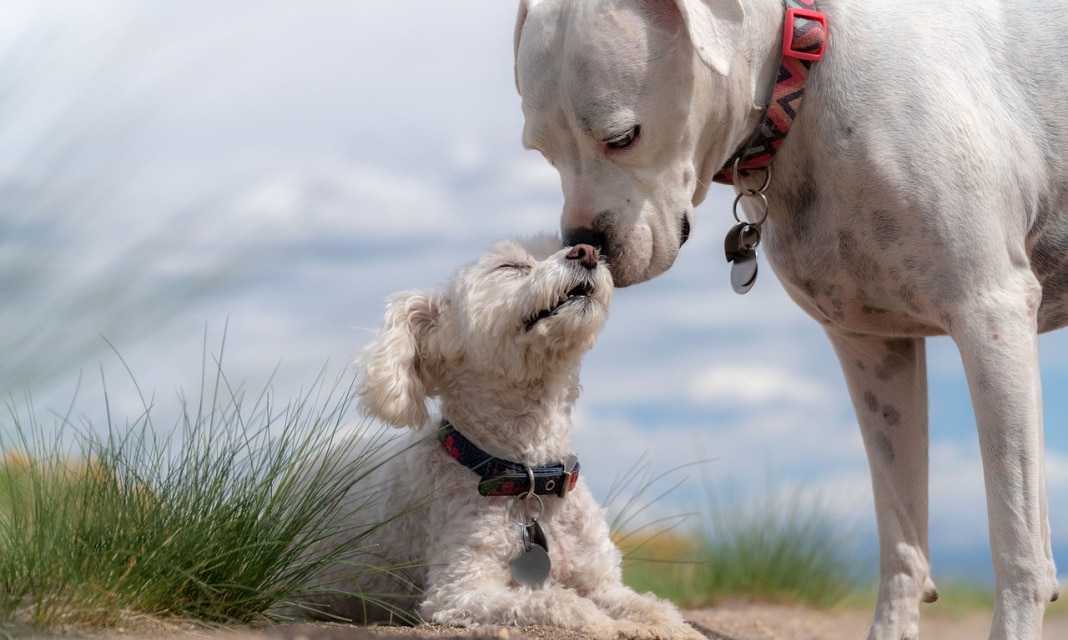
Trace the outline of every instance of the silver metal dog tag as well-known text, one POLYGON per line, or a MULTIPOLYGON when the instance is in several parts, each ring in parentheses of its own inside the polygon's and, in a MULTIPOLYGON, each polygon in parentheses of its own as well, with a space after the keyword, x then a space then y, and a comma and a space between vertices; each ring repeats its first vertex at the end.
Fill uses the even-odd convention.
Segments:
POLYGON ((531 523, 522 527, 522 535, 525 549, 510 564, 511 573, 514 580, 520 585, 532 588, 540 586, 550 574, 551 568, 551 562, 547 549, 547 538, 537 519, 532 519, 531 523))
POLYGON ((740 295, 749 291, 755 282, 758 270, 756 246, 760 243, 760 227, 744 222, 740 222, 729 229, 724 242, 724 249, 726 260, 732 264, 730 280, 733 290, 740 295))
POLYGON ((743 258, 739 258, 732 263, 730 278, 731 285, 734 291, 738 294, 745 294, 751 289, 755 282, 758 272, 757 251, 753 249, 743 258))

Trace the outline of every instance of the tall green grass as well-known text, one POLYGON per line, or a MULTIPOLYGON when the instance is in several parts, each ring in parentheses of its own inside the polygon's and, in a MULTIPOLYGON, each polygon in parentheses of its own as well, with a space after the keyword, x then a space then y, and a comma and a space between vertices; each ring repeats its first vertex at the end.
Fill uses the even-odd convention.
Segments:
POLYGON ((651 591, 685 606, 701 606, 728 599, 744 599, 829 608, 842 602, 862 588, 862 574, 856 569, 858 557, 852 532, 842 527, 817 498, 802 491, 782 493, 766 488, 756 498, 709 488, 706 503, 700 506, 698 517, 680 525, 644 532, 629 549, 625 536, 619 540, 627 552, 624 567, 625 582, 639 591, 651 591))
POLYGON ((369 473, 386 439, 382 431, 347 425, 345 417, 353 396, 352 380, 325 384, 322 379, 296 401, 277 406, 267 390, 248 400, 242 389, 231 387, 219 367, 194 402, 183 398, 180 418, 160 435, 147 402, 143 415, 121 426, 110 422, 102 429, 60 418, 57 438, 36 419, 30 402, 22 409, 9 402, 7 421, 0 421, 0 447, 6 455, 0 473, 0 622, 21 622, 41 626, 71 623, 109 625, 131 614, 186 617, 212 622, 248 622, 299 596, 308 578, 344 553, 360 550, 361 533, 348 532, 332 517, 345 493, 369 473), (338 548, 320 543, 340 536, 346 542, 338 548))

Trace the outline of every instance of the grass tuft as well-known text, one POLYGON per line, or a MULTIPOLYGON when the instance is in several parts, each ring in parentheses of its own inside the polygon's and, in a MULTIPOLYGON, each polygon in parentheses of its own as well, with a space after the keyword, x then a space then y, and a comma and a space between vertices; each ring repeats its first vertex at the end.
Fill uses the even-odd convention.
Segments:
POLYGON ((767 491, 763 497, 745 501, 722 492, 709 491, 709 500, 696 525, 647 532, 628 548, 625 537, 618 537, 626 553, 624 580, 636 590, 653 592, 686 607, 698 607, 730 599, 741 599, 829 608, 842 602, 860 587, 861 581, 856 569, 857 556, 850 532, 842 530, 816 498, 807 498, 800 491, 785 495, 767 491))
POLYGON ((267 390, 248 403, 241 388, 232 388, 219 367, 195 403, 182 399, 181 417, 163 437, 153 427, 149 403, 140 417, 123 427, 108 423, 104 437, 94 427, 77 428, 68 417, 60 420, 58 437, 46 439, 31 406, 23 412, 9 403, 9 423, 0 423, 0 606, 0 622, 19 622, 42 626, 65 624, 113 625, 129 615, 176 616, 212 622, 249 622, 298 596, 305 580, 341 555, 360 548, 361 534, 346 532, 332 518, 345 493, 373 469, 372 456, 386 443, 384 432, 346 426, 343 418, 352 400, 354 385, 338 379, 331 387, 320 380, 299 400, 277 408, 267 390), (320 543, 340 536, 348 542, 337 549, 320 543))

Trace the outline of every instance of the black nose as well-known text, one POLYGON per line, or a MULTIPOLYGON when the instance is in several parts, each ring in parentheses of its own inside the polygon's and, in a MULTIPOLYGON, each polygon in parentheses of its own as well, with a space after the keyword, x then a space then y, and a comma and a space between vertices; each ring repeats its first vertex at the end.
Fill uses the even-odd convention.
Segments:
POLYGON ((581 244, 589 245, 601 251, 605 250, 606 239, 603 231, 582 227, 584 228, 577 228, 565 229, 563 233, 564 245, 573 246, 581 244))
POLYGON ((587 269, 592 269, 596 267, 598 263, 598 250, 593 246, 586 244, 578 244, 573 246, 566 256, 568 260, 574 260, 578 261, 580 265, 587 269))

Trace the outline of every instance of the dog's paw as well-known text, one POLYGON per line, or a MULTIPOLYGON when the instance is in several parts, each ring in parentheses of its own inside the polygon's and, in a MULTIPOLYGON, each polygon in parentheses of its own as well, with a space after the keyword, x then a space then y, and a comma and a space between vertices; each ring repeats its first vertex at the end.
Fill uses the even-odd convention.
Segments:
POLYGON ((683 614, 670 602, 659 598, 651 594, 638 594, 626 588, 621 588, 610 595, 599 599, 599 603, 611 617, 641 624, 651 627, 665 627, 678 628, 686 624, 683 614))
POLYGON ((609 636, 615 640, 706 640, 706 636, 686 623, 676 625, 654 626, 622 620, 617 621, 609 636))
POLYGON ((619 622, 621 637, 648 640, 670 639, 695 640, 706 638, 703 634, 689 624, 676 606, 651 594, 638 594, 624 586, 601 594, 597 602, 609 616, 619 622))

